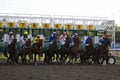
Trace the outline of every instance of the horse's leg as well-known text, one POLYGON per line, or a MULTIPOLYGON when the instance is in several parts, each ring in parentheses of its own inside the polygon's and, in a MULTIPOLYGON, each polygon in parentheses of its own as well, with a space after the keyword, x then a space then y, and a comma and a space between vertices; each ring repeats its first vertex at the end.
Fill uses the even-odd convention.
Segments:
POLYGON ((17 52, 16 52, 14 56, 15 61, 18 65, 18 57, 19 59, 17 52))
POLYGON ((15 62, 15 52, 12 52, 11 55, 11 61, 14 62, 15 62))
POLYGON ((17 59, 16 52, 12 52, 12 61, 17 64, 18 63, 17 59))
POLYGON ((37 65, 36 60, 36 58, 37 54, 35 52, 34 55, 34 65, 37 65))
POLYGON ((80 54, 80 59, 81 63, 84 63, 85 62, 84 59, 85 54, 82 50, 80 54))
POLYGON ((78 58, 79 54, 75 54, 75 61, 77 61, 79 57, 78 58))
POLYGON ((45 53, 44 62, 45 63, 47 63, 47 53, 45 53))
POLYGON ((72 59, 71 60, 72 54, 71 52, 69 55, 70 56, 68 61, 67 64, 69 64, 70 63, 72 59))
POLYGON ((27 58, 26 60, 27 53, 25 53, 24 57, 23 55, 24 61, 24 63, 27 63, 27 58))
POLYGON ((72 64, 75 64, 76 53, 74 53, 72 57, 72 64))
POLYGON ((70 55, 68 63, 72 63, 71 62, 73 59, 74 54, 72 53, 70 53, 69 57, 70 55))
POLYGON ((53 52, 50 56, 50 63, 53 63, 53 61, 55 58, 55 54, 53 52))
POLYGON ((67 61, 69 54, 70 53, 66 53, 65 57, 64 55, 65 59, 64 61, 66 65, 68 62, 67 61))
POLYGON ((32 59, 32 53, 30 51, 26 54, 28 54, 28 63, 30 63, 32 59))
POLYGON ((41 60, 41 53, 43 52, 39 52, 38 54, 39 64, 41 60))
POLYGON ((9 63, 10 63, 14 62, 13 57, 13 52, 10 52, 9 54, 9 58, 8 59, 9 63))
POLYGON ((9 55, 7 59, 7 63, 10 63, 11 55, 11 53, 9 53, 9 55))
POLYGON ((63 61, 63 53, 60 53, 61 57, 60 55, 60 63, 64 62, 63 61))
POLYGON ((4 56, 8 59, 7 47, 6 49, 6 46, 3 52, 4 56))
POLYGON ((60 54, 56 53, 56 58, 57 64, 59 61, 59 55, 60 54))
POLYGON ((48 53, 48 63, 52 63, 52 54, 50 53, 48 53))
POLYGON ((24 63, 24 56, 22 52, 21 57, 23 65, 24 63))
POLYGON ((53 52, 52 56, 52 60, 55 60, 56 59, 55 55, 56 57, 56 53, 53 52))

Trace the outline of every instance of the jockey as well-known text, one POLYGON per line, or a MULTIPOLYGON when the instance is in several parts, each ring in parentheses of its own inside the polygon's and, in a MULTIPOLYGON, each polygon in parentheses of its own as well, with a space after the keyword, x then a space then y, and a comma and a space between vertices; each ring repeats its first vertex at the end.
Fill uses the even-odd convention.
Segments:
MULTIPOLYGON (((103 44, 105 40, 105 39, 109 39, 108 36, 109 38, 109 34, 105 33, 107 34, 103 34, 105 35, 99 40, 99 45, 103 44)), ((110 39, 109 42, 110 44, 110 39)))
POLYGON ((37 35, 34 39, 34 43, 37 43, 40 38, 40 35, 37 35))
POLYGON ((78 33, 74 33, 74 35, 72 35, 71 40, 72 44, 71 42, 71 46, 75 45, 74 44, 74 40, 77 36, 78 38, 78 33))
POLYGON ((26 41, 28 40, 28 32, 25 31, 23 36, 21 36, 20 40, 22 44, 22 46, 24 46, 26 41))
POLYGON ((89 46, 90 39, 92 39, 91 35, 90 37, 89 35, 85 41, 85 45, 88 46, 89 46))
POLYGON ((9 46, 12 42, 14 38, 13 32, 8 32, 10 33, 6 35, 5 38, 5 46, 4 53, 6 57, 7 55, 6 54, 8 50, 9 46))
MULTIPOLYGON (((40 37, 40 35, 38 35, 34 38, 34 42, 33 46, 35 46, 35 44, 39 42, 40 39, 43 43, 43 41, 40 37)), ((43 44, 42 42, 41 44, 43 44)))
POLYGON ((67 34, 68 33, 64 32, 60 35, 59 40, 62 47, 64 44, 65 44, 67 36, 67 34))
POLYGON ((52 44, 55 38, 56 34, 56 32, 53 32, 50 37, 49 40, 50 44, 52 44))
POLYGON ((14 38, 13 32, 9 32, 9 33, 6 37, 6 42, 5 40, 6 45, 5 43, 5 48, 4 53, 6 54, 8 50, 8 49, 10 46, 14 38))
POLYGON ((12 42, 14 38, 13 32, 9 32, 8 36, 6 37, 6 41, 7 45, 10 45, 12 42))

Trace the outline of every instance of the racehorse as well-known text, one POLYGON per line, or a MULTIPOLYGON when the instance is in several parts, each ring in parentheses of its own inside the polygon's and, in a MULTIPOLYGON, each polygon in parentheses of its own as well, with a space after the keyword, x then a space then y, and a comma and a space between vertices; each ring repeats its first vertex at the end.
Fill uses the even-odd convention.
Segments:
POLYGON ((44 53, 45 53, 45 55, 44 62, 49 64, 50 62, 51 64, 53 59, 51 59, 55 57, 55 53, 56 55, 56 59, 58 63, 59 53, 58 54, 59 49, 58 51, 57 40, 57 36, 55 34, 54 38, 53 43, 49 45, 49 46, 44 53))
POLYGON ((70 54, 70 50, 71 52, 70 47, 70 37, 68 35, 67 37, 64 45, 62 45, 59 51, 60 56, 61 54, 60 61, 61 63, 65 63, 65 62, 70 54))
POLYGON ((101 46, 100 44, 97 48, 99 49, 96 49, 97 53, 96 51, 96 56, 95 60, 98 61, 100 61, 98 60, 102 58, 103 60, 101 63, 105 60, 107 61, 108 59, 109 47, 107 46, 110 46, 110 41, 107 37, 106 39, 105 37, 104 42, 101 46))
POLYGON ((80 44, 80 40, 78 36, 77 35, 74 39, 74 45, 69 49, 71 50, 69 62, 70 63, 72 59, 72 62, 74 65, 75 59, 76 61, 79 56, 80 58, 80 50, 79 46, 80 44))
POLYGON ((34 54, 34 59, 33 57, 34 61, 34 64, 36 64, 36 57, 38 54, 39 60, 40 62, 40 57, 42 53, 42 40, 40 39, 39 38, 38 42, 37 42, 32 46, 31 50, 31 54, 34 54))
POLYGON ((16 52, 16 47, 17 39, 16 38, 14 39, 13 40, 9 46, 8 44, 8 50, 9 56, 7 60, 8 64, 9 63, 15 62, 18 63, 18 60, 16 52))
POLYGON ((88 63, 88 64, 94 60, 94 56, 96 52, 96 51, 93 45, 93 41, 92 38, 90 38, 88 46, 86 46, 86 50, 84 54, 83 55, 83 62, 88 63))
POLYGON ((29 38, 27 41, 26 39, 25 45, 23 45, 19 51, 18 55, 21 56, 22 62, 23 64, 27 62, 26 56, 28 55, 29 59, 29 62, 31 58, 32 60, 31 47, 31 40, 29 38))

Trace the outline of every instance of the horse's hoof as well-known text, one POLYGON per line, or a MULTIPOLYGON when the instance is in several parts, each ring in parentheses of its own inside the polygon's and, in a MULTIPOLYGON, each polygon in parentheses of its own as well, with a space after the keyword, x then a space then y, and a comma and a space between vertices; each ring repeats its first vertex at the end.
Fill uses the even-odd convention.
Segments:
POLYGON ((102 65, 104 65, 105 67, 106 63, 106 59, 105 62, 104 60, 102 65))
POLYGON ((38 63, 34 63, 35 67, 37 64, 38 63))

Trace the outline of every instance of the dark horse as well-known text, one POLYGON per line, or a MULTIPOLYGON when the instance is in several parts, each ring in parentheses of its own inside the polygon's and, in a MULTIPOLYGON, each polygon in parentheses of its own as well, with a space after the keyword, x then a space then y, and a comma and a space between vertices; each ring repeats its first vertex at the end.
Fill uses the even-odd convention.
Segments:
POLYGON ((13 40, 9 46, 8 44, 8 51, 9 55, 7 61, 9 63, 15 62, 18 63, 18 61, 16 51, 16 47, 17 39, 16 38, 14 39, 13 40))
POLYGON ((61 46, 60 50, 59 51, 60 56, 61 54, 60 61, 61 63, 65 63, 65 62, 70 54, 70 50, 71 52, 70 47, 70 40, 69 36, 67 36, 65 44, 61 46))
POLYGON ((77 35, 74 39, 74 45, 70 48, 71 52, 70 55, 70 59, 69 61, 70 63, 72 59, 72 62, 74 65, 75 59, 76 61, 79 56, 80 58, 80 49, 79 44, 80 46, 80 40, 78 36, 77 35))
POLYGON ((19 52, 19 56, 21 56, 23 65, 25 62, 26 64, 27 59, 26 58, 27 54, 29 58, 29 62, 32 57, 31 52, 31 40, 29 38, 27 41, 26 39, 25 45, 22 46, 19 52))
POLYGON ((90 45, 86 46, 86 50, 84 54, 83 53, 84 58, 83 56, 83 62, 88 63, 92 62, 94 60, 94 56, 96 52, 96 51, 93 45, 93 41, 91 37, 89 40, 89 44, 90 45))
POLYGON ((56 54, 56 59, 58 62, 59 54, 58 53, 59 49, 58 51, 57 40, 57 36, 55 34, 54 39, 52 44, 50 44, 50 45, 46 50, 44 53, 45 53, 45 55, 44 62, 47 63, 52 63, 52 60, 54 59, 51 59, 55 57, 56 54))
POLYGON ((34 54, 34 59, 33 57, 34 61, 34 64, 36 64, 36 57, 38 54, 39 60, 40 62, 40 57, 42 53, 42 40, 40 39, 39 38, 38 42, 37 42, 33 45, 31 49, 31 53, 34 54))
POLYGON ((96 50, 97 52, 96 51, 96 56, 95 60, 98 61, 102 58, 103 59, 101 63, 105 60, 107 61, 108 59, 109 48, 110 44, 110 40, 108 38, 104 38, 104 43, 103 44, 98 46, 96 50))

